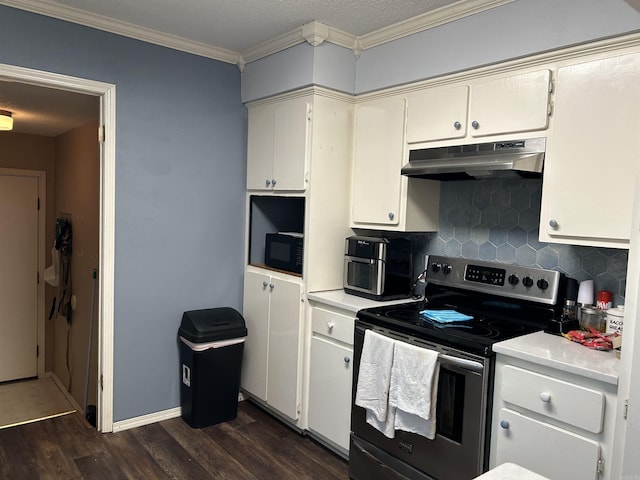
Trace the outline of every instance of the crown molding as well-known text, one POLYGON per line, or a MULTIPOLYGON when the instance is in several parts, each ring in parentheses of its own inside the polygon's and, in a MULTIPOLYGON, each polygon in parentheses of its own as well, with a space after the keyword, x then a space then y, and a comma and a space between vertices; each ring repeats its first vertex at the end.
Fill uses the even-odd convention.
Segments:
POLYGON ((367 49, 410 35, 442 25, 459 19, 485 11, 515 1, 513 0, 461 0, 455 3, 409 19, 359 37, 362 49, 367 49))
POLYGON ((64 6, 49 0, 0 0, 0 4, 117 34, 154 44, 237 65, 240 70, 248 63, 273 54, 304 42, 317 46, 325 42, 351 49, 357 58, 363 50, 388 42, 515 1, 513 0, 461 0, 455 3, 359 37, 314 21, 245 50, 240 53, 175 36, 144 27, 91 13, 72 7, 64 6))
POLYGON ((0 0, 0 3, 8 6, 94 28, 112 33, 185 52, 237 65, 240 56, 237 52, 197 42, 144 27, 91 13, 72 7, 64 6, 48 0, 0 0))

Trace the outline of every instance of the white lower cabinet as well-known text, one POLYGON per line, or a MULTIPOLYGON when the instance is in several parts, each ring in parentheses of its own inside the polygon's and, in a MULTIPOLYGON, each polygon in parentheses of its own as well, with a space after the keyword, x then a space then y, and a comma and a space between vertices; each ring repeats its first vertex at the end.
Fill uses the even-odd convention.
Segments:
POLYGON ((309 380, 308 425, 309 431, 330 447, 344 456, 348 455, 352 393, 353 332, 355 318, 347 312, 342 313, 321 307, 314 306, 311 311, 312 319, 312 333, 310 345, 309 380))
POLYGON ((299 417, 301 405, 302 343, 301 339, 303 310, 301 281, 248 270, 245 272, 244 289, 243 314, 248 332, 244 350, 241 384, 243 390, 294 421, 299 417))
POLYGON ((611 480, 611 453, 615 420, 616 387, 588 378, 566 373, 556 369, 497 355, 491 435, 490 468, 508 462, 514 463, 552 480, 611 480))

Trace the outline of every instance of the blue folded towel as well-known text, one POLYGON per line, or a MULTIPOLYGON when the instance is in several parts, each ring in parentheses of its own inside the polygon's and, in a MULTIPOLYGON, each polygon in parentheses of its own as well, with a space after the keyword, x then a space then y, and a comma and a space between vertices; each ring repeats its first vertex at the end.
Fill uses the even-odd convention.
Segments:
POLYGON ((454 310, 424 310, 419 313, 423 316, 437 323, 448 323, 466 321, 473 319, 473 317, 458 312, 454 310))

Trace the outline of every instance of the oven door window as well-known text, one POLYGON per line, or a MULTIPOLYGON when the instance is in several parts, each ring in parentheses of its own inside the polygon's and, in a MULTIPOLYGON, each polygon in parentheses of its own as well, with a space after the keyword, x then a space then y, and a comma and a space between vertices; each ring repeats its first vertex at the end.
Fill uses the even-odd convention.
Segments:
POLYGON ((438 388, 438 398, 436 406, 436 430, 438 434, 458 443, 462 443, 465 388, 465 375, 441 367, 439 375, 438 388))
POLYGON ((352 261, 347 262, 347 282, 349 286, 373 291, 375 283, 374 264, 352 261))

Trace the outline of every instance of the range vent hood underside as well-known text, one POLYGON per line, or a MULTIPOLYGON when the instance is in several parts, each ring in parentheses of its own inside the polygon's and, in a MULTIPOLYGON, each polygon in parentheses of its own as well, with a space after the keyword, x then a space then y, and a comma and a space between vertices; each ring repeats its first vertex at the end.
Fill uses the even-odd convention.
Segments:
POLYGON ((401 173, 406 176, 439 180, 451 180, 476 179, 497 177, 501 178, 508 177, 540 178, 543 169, 545 145, 545 138, 522 141, 497 142, 469 145, 423 149, 410 151, 409 162, 402 168, 401 173))

